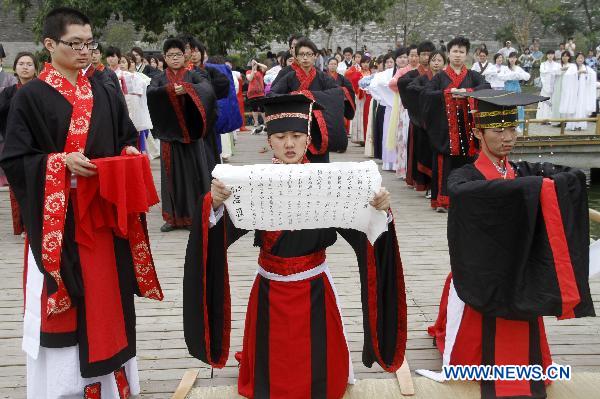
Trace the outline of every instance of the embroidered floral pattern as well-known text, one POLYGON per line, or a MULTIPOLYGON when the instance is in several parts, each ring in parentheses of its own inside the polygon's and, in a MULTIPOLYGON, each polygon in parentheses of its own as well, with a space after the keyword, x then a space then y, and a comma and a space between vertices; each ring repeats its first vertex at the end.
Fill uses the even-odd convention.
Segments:
POLYGON ((80 72, 77 78, 77 83, 75 87, 50 64, 46 64, 39 78, 57 91, 72 105, 73 109, 65 146, 64 152, 48 154, 46 169, 42 233, 42 261, 44 269, 54 280, 57 286, 57 290, 48 296, 46 312, 49 316, 55 314, 62 313, 71 308, 72 303, 60 274, 60 263, 64 229, 70 184, 70 175, 66 166, 66 153, 78 151, 83 153, 87 139, 93 103, 93 96, 89 80, 80 72))

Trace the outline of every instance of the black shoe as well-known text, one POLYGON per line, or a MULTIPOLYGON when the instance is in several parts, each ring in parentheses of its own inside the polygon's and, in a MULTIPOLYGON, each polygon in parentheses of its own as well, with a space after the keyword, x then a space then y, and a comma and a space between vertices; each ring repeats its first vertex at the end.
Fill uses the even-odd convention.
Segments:
POLYGON ((168 223, 165 223, 160 229, 161 232, 169 232, 174 230, 175 228, 174 226, 168 223))

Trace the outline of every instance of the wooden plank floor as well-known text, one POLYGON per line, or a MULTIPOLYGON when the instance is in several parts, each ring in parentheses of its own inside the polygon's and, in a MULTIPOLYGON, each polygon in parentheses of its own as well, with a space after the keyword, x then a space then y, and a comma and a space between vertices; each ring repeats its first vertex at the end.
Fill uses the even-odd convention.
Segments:
MULTIPOLYGON (((143 398, 169 398, 187 368, 201 368, 196 386, 235 385, 238 371, 232 354, 240 350, 246 304, 255 270, 257 251, 252 245, 252 237, 247 236, 232 246, 229 256, 232 298, 232 342, 229 362, 223 370, 215 370, 211 380, 211 369, 187 354, 182 332, 182 286, 183 264, 188 233, 184 230, 165 233, 159 231, 162 221, 159 207, 154 207, 149 215, 149 225, 153 252, 165 297, 163 302, 137 299, 137 316, 138 357, 143 398)), ((389 172, 383 172, 384 184, 392 193, 394 211, 407 289, 409 328, 407 357, 413 370, 419 368, 439 369, 441 365, 440 355, 432 346, 432 340, 426 335, 426 328, 435 320, 442 286, 449 270, 449 261, 446 236, 446 215, 433 212, 421 193, 416 193, 389 172)), ((25 356, 20 350, 22 327, 22 273, 23 239, 12 235, 8 191, 1 190, 0 198, 0 397, 16 399, 25 397, 25 356)), ((377 366, 370 369, 364 367, 359 359, 362 346, 362 316, 359 293, 359 282, 356 261, 349 246, 341 238, 328 252, 328 259, 339 296, 357 378, 392 378, 377 366)), ((575 372, 585 370, 600 371, 600 317, 561 322, 547 318, 547 330, 554 359, 557 363, 573 365, 575 372)), ((270 162, 270 155, 257 152, 266 141, 265 136, 252 136, 246 133, 240 134, 232 164, 246 164, 270 162)), ((332 161, 363 161, 362 149, 351 144, 346 154, 332 154, 332 161)), ((596 310, 600 313, 600 279, 591 283, 596 310)), ((159 181, 159 160, 154 160, 152 164, 158 189, 159 181)))

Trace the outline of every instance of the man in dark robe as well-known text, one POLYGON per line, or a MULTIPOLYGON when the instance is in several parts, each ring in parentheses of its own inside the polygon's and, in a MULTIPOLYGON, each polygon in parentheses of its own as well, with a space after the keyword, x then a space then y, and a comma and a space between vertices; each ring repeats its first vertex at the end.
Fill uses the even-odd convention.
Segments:
POLYGON ((134 146, 137 135, 124 103, 115 90, 94 76, 88 79, 81 70, 89 64, 89 52, 96 47, 89 19, 77 10, 57 7, 46 16, 43 27, 44 48, 52 55, 52 64, 46 64, 39 77, 21 88, 14 96, 7 124, 6 145, 0 163, 5 170, 20 207, 27 234, 25 268, 25 300, 23 349, 27 354, 28 398, 78 397, 95 398, 102 392, 102 398, 116 399, 140 392, 137 375, 134 294, 162 300, 162 293, 156 277, 145 226, 145 211, 158 201, 147 159, 134 146))
MULTIPOLYGON (((579 170, 547 163, 509 162, 507 158, 516 142, 517 107, 549 99, 545 97, 489 89, 467 94, 474 99, 474 133, 481 143, 481 151, 475 162, 452 171, 448 183, 451 202, 448 219, 448 240, 452 270, 445 284, 436 323, 428 329, 442 355, 444 365, 495 365, 540 366, 545 371, 552 362, 542 316, 555 316, 562 320, 595 315, 588 282, 589 254, 589 225, 585 174, 579 170)), ((517 380, 481 381, 481 395, 484 399, 507 398, 546 398, 544 380, 517 380)))
POLYGON ((177 228, 186 228, 190 226, 199 198, 210 189, 211 172, 216 164, 220 163, 213 128, 216 117, 216 100, 213 88, 209 81, 196 72, 187 70, 184 64, 184 43, 178 39, 169 39, 164 43, 163 50, 167 67, 165 71, 153 78, 147 90, 148 106, 154 126, 155 137, 161 139, 161 194, 164 224, 160 231, 167 232, 177 228))
POLYGON ((425 127, 434 151, 434 156, 432 172, 431 201, 432 208, 440 212, 446 212, 450 202, 447 189, 447 180, 451 171, 473 161, 478 150, 477 142, 472 133, 472 119, 469 101, 456 94, 490 88, 490 86, 480 74, 466 68, 464 64, 470 45, 469 40, 463 37, 457 37, 448 43, 448 55, 449 65, 432 79, 426 87, 421 97, 421 105, 424 118, 425 127))
MULTIPOLYGON (((325 260, 327 248, 335 243, 338 232, 352 246, 357 256, 362 286, 361 297, 365 322, 363 326, 365 337, 362 361, 369 368, 376 362, 387 371, 394 372, 403 364, 406 339, 406 308, 403 273, 392 214, 389 210, 390 194, 382 188, 369 204, 377 210, 388 210, 388 229, 372 245, 364 233, 349 229, 324 228, 308 230, 270 231, 255 231, 255 246, 260 247, 258 272, 251 291, 245 325, 243 350, 235 356, 240 363, 238 393, 247 398, 342 398, 349 381, 353 380, 350 359, 332 281, 325 260)), ((227 248, 249 231, 235 228, 222 203, 232 194, 221 181, 214 179, 211 190, 202 200, 202 210, 196 213, 187 248, 184 279, 184 327, 186 343, 191 355, 216 368, 223 368, 229 356, 231 316, 227 255, 227 248)), ((321 106, 302 94, 265 97, 261 102, 266 112, 268 141, 274 151, 273 164, 298 164, 307 162, 306 151, 314 134, 320 134, 311 127, 311 119, 321 106)))
POLYGON ((420 93, 408 90, 409 84, 423 75, 427 81, 431 80, 433 76, 429 67, 429 54, 435 50, 434 44, 429 41, 424 41, 417 46, 417 51, 419 59, 419 64, 417 68, 408 72, 398 79, 397 86, 402 103, 407 110, 410 118, 408 139, 407 144, 407 156, 406 179, 407 184, 414 187, 418 191, 425 191, 429 189, 431 178, 432 154, 429 142, 420 120, 420 107, 418 97, 420 93))
POLYGON ((271 94, 285 94, 300 92, 312 98, 324 106, 324 110, 315 113, 315 117, 321 129, 321 137, 315 138, 310 145, 308 155, 309 160, 314 163, 329 162, 329 151, 346 150, 348 140, 344 125, 344 115, 351 112, 352 104, 346 99, 343 91, 331 77, 314 67, 314 63, 318 50, 315 44, 307 38, 301 38, 295 43, 295 55, 297 63, 292 64, 288 71, 281 70, 271 87, 271 94))

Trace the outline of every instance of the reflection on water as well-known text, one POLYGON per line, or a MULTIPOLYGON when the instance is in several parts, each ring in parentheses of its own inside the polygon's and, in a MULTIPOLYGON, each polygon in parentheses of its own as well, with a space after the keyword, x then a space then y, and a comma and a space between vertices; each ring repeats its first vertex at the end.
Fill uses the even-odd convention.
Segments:
MULTIPOLYGON (((600 211, 600 184, 595 184, 589 188, 588 194, 589 206, 591 208, 600 211)), ((596 240, 600 239, 600 223, 590 222, 590 231, 592 239, 596 240)))

